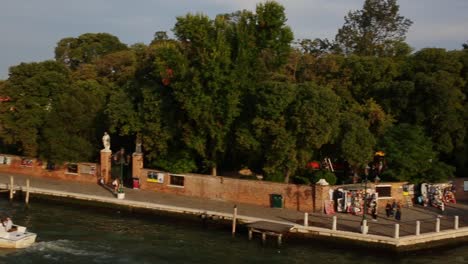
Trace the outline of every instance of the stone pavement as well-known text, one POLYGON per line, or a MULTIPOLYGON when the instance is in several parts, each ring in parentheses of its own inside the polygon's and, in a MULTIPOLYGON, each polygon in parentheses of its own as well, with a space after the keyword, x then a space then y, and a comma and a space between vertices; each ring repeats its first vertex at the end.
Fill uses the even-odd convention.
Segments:
MULTIPOLYGON (((234 205, 237 205, 239 215, 247 216, 268 220, 304 224, 304 212, 288 209, 280 209, 223 201, 203 199, 196 197, 159 193, 154 191, 125 189, 125 200, 159 204, 218 212, 232 215, 234 205)), ((394 223, 400 223, 400 236, 410 235, 415 233, 416 220, 421 221, 421 233, 431 232, 435 231, 435 223, 438 216, 441 220, 440 230, 453 229, 454 224, 453 215, 459 215, 459 227, 468 226, 468 204, 457 204, 447 206, 444 213, 435 208, 415 206, 411 208, 402 208, 402 221, 384 217, 385 212, 379 212, 378 222, 371 221, 370 215, 366 216, 369 226, 369 233, 392 237, 394 233, 394 223)), ((14 175, 14 184, 24 186, 29 177, 31 187, 66 192, 112 198, 116 196, 98 184, 74 182, 45 178, 32 177, 18 174, 8 174, 0 173, 0 183, 5 184, 9 183, 9 176, 14 175)), ((345 231, 359 232, 362 216, 337 213, 338 222, 337 229, 345 231)), ((309 225, 330 229, 332 225, 332 216, 319 213, 313 213, 308 216, 309 225)))

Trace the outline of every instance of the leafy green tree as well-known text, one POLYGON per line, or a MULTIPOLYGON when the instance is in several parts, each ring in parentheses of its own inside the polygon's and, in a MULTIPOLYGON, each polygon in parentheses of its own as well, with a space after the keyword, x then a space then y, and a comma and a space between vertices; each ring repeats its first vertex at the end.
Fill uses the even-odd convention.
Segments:
POLYGON ((34 157, 38 157, 55 162, 88 160, 92 157, 96 143, 96 135, 95 126, 97 109, 102 105, 101 99, 96 92, 92 90, 93 82, 81 80, 73 83, 68 69, 62 64, 52 61, 38 63, 21 64, 10 69, 10 76, 4 88, 3 92, 11 97, 10 106, 2 105, 1 117, 2 123, 1 137, 6 144, 17 144, 20 154, 34 157))
POLYGON ((289 182, 290 178, 298 169, 303 168, 313 155, 313 151, 320 148, 324 144, 329 143, 336 135, 339 123, 340 99, 328 88, 322 87, 309 83, 301 85, 293 85, 279 82, 277 83, 265 83, 258 89, 256 98, 257 104, 253 122, 255 144, 251 147, 263 157, 260 163, 266 178, 271 180, 289 182))
POLYGON ((405 35, 412 23, 412 21, 404 17, 399 14, 399 6, 396 0, 365 0, 362 10, 350 11, 345 18, 345 22, 341 29, 338 30, 335 40, 345 54, 355 54, 367 56, 390 56, 405 55, 409 53, 410 49, 406 43, 404 43, 405 35))
POLYGON ((80 85, 74 85, 65 93, 61 94, 47 118, 42 129, 39 156, 53 162, 58 163, 68 161, 89 161, 92 157, 96 155, 99 145, 96 139, 95 120, 95 116, 101 104, 100 99, 80 85))
POLYGON ((212 175, 216 175, 217 165, 226 148, 226 138, 235 119, 239 114, 239 91, 232 71, 231 48, 226 32, 229 26, 224 16, 218 16, 212 21, 207 16, 189 14, 184 17, 178 17, 174 32, 177 37, 183 44, 183 52, 187 59, 187 71, 180 81, 175 80, 172 86, 175 101, 179 104, 187 118, 182 127, 185 144, 201 156, 206 167, 211 169, 212 175))
POLYGON ((68 37, 59 41, 55 50, 55 59, 59 62, 63 63, 75 70, 81 63, 91 63, 96 59, 104 55, 127 49, 126 45, 120 42, 119 38, 107 33, 85 33, 76 38, 68 37))
POLYGON ((119 51, 108 54, 101 57, 94 62, 95 67, 99 77, 102 78, 106 78, 107 80, 117 84, 118 85, 124 85, 128 82, 133 80, 136 70, 136 56, 134 50, 122 50, 124 51, 119 51))
POLYGON ((437 152, 433 150, 432 142, 429 138, 425 136, 422 127, 406 124, 400 124, 391 128, 384 136, 379 144, 379 149, 382 149, 386 154, 387 168, 383 176, 388 180, 410 181, 414 183, 429 182, 438 182, 446 179, 453 174, 454 168, 439 161, 437 152))
POLYGON ((57 102, 59 95, 65 92, 70 84, 69 74, 67 69, 61 64, 51 61, 46 61, 41 63, 23 63, 17 66, 11 67, 9 77, 2 93, 10 97, 12 101, 7 104, 1 104, 1 128, 0 135, 6 144, 16 144, 18 149, 21 154, 35 157, 39 154, 41 140, 40 139, 45 120, 57 102))
POLYGON ((257 32, 256 43, 257 47, 261 52, 261 59, 265 65, 266 69, 273 70, 285 64, 291 49, 290 45, 293 39, 293 34, 290 28, 286 24, 287 19, 284 11, 284 7, 273 1, 266 1, 268 2, 258 4, 256 8, 257 27, 256 34, 257 32))
POLYGON ((450 154, 457 146, 461 146, 466 135, 466 129, 463 120, 465 100, 465 96, 462 91, 464 83, 461 78, 460 73, 462 66, 458 59, 459 53, 455 53, 447 52, 442 49, 423 49, 415 54, 411 59, 411 67, 407 73, 411 78, 415 85, 414 92, 411 96, 409 110, 403 121, 425 126, 427 132, 432 138, 436 150, 445 154, 450 154))
POLYGON ((338 140, 342 155, 348 162, 355 173, 364 167, 372 160, 376 142, 374 135, 369 130, 369 123, 362 117, 352 112, 344 112, 341 118, 341 135, 338 140))
POLYGON ((262 158, 259 164, 267 179, 275 181, 289 181, 289 177, 293 174, 297 167, 296 150, 296 142, 292 132, 287 128, 288 116, 288 109, 294 100, 297 93, 294 85, 278 82, 264 83, 257 88, 255 111, 253 122, 254 139, 260 143, 255 145, 260 148, 259 153, 262 158))

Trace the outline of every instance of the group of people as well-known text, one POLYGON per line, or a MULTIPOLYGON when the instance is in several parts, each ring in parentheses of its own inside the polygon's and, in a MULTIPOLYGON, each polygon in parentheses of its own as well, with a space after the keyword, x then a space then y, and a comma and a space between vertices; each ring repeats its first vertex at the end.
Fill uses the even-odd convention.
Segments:
POLYGON ((16 229, 13 225, 13 223, 10 217, 2 217, 1 219, 1 223, 3 227, 6 232, 11 232, 16 230, 16 229))
POLYGON ((394 217, 395 217, 396 220, 401 220, 401 204, 394 201, 391 203, 388 201, 385 208, 387 218, 394 217))

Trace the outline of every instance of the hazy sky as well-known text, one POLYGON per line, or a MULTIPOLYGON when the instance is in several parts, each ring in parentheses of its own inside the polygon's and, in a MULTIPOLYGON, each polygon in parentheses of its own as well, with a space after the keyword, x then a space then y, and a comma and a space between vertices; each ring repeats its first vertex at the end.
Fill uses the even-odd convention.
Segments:
MULTIPOLYGON (((55 45, 61 39, 67 37, 75 37, 88 32, 105 32, 115 35, 124 43, 131 44, 138 42, 149 43, 156 31, 172 31, 176 18, 189 12, 206 14, 212 17, 221 13, 229 13, 244 9, 255 11, 256 4, 263 1, 253 0, 140 0, 136 1, 118 0, 0 0, 0 79, 6 79, 8 75, 8 68, 23 62, 40 61, 53 58, 55 45)), ((413 48, 436 47, 451 49, 460 49, 462 44, 468 40, 468 0, 399 0, 400 13, 414 22, 407 35, 407 41, 413 48)), ((296 39, 305 38, 325 38, 333 39, 337 31, 344 23, 344 17, 348 11, 362 8, 364 0, 281 0, 280 3, 285 7, 289 25, 293 29, 296 39)))

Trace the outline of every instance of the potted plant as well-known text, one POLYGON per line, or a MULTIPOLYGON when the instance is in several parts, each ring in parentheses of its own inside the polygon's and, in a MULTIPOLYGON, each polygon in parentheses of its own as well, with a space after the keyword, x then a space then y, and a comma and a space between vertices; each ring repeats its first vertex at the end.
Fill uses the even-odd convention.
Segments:
POLYGON ((123 188, 122 184, 120 184, 117 190, 117 198, 120 199, 124 199, 125 197, 124 189, 123 188))

